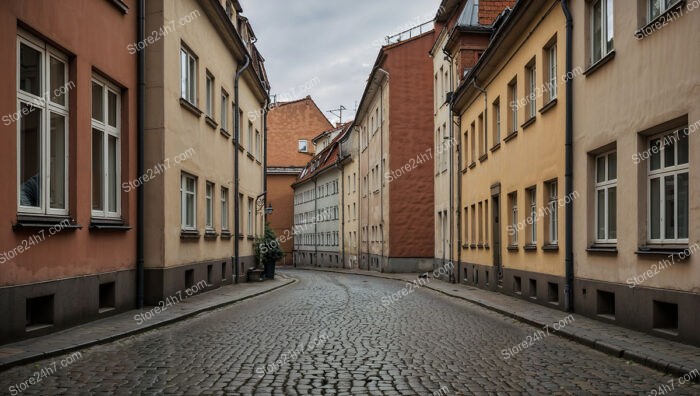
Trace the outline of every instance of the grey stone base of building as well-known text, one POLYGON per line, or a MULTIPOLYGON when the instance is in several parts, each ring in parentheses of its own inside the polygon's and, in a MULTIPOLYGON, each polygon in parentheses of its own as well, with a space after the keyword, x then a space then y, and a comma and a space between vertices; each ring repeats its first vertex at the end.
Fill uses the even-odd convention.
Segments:
POLYGON ((359 268, 362 269, 387 273, 416 273, 429 271, 433 271, 433 258, 401 257, 389 257, 371 254, 360 254, 359 261, 359 268))
POLYGON ((619 284, 594 280, 574 279, 574 308, 577 313, 609 323, 645 332, 652 335, 684 343, 700 346, 700 317, 698 313, 700 305, 700 294, 644 287, 640 286, 631 287, 627 284, 619 284))
POLYGON ((455 271, 458 271, 461 283, 501 293, 552 308, 564 310, 564 299, 565 281, 564 277, 541 273, 503 268, 500 278, 496 267, 467 263, 460 263, 459 268, 455 267, 455 271))
MULTIPOLYGON (((592 280, 574 279, 574 312, 602 321, 683 343, 700 346, 700 316, 696 314, 700 303, 700 294, 635 286, 592 280)), ((466 263, 460 263, 458 270, 461 283, 501 293, 556 309, 564 310, 565 279, 559 276, 504 268, 500 283, 495 267, 466 263)))
MULTIPOLYGON (((145 305, 154 306, 171 296, 184 295, 184 290, 195 285, 207 284, 203 290, 208 290, 238 281, 245 283, 247 270, 255 265, 255 257, 251 256, 239 257, 238 273, 232 263, 232 258, 230 257, 165 268, 146 268, 144 276, 145 292, 144 301, 145 305)), ((198 286, 197 289, 201 292, 202 288, 198 286)))
POLYGON ((311 251, 294 251, 293 256, 295 266, 307 266, 327 268, 343 268, 343 262, 342 255, 337 252, 327 252, 321 251, 317 252, 311 251))
POLYGON ((93 320, 99 319, 135 308, 136 302, 136 272, 132 269, 99 274, 83 276, 31 284, 5 287, 0 288, 0 345, 28 338, 44 335, 93 320))

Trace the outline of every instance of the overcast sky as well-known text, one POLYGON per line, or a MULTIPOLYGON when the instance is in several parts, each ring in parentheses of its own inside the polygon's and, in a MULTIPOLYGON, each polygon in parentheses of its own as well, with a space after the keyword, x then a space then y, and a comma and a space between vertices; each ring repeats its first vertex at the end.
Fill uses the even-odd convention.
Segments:
POLYGON ((343 121, 353 118, 356 103, 361 99, 365 84, 385 36, 394 34, 430 20, 435 16, 440 0, 281 0, 241 0, 244 15, 249 18, 258 40, 256 45, 266 60, 265 64, 272 87, 271 94, 278 94, 278 100, 292 100, 311 95, 321 109, 332 122, 338 120, 326 110, 336 109, 343 104, 348 110, 343 112, 343 121))

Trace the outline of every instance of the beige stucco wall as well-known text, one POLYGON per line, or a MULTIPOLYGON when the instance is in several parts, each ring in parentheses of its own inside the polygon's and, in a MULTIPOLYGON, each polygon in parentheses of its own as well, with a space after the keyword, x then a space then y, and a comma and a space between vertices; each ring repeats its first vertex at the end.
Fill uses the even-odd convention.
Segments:
MULTIPOLYGON (((546 243, 547 217, 537 220, 537 250, 524 251, 525 230, 519 232, 518 251, 505 250, 509 240, 507 228, 509 220, 508 194, 517 190, 518 222, 527 218, 526 189, 535 186, 537 190, 537 209, 546 207, 544 182, 554 179, 558 180, 558 197, 564 197, 565 89, 561 76, 565 66, 564 52, 565 20, 558 2, 549 2, 520 34, 517 43, 513 44, 500 59, 493 75, 481 75, 477 77, 478 82, 487 92, 487 102, 485 106, 483 94, 479 93, 468 102, 466 109, 459 109, 461 122, 460 145, 468 161, 463 160, 459 167, 462 171, 462 200, 459 205, 462 215, 462 227, 464 231, 464 206, 470 206, 467 222, 470 226, 468 239, 462 232, 463 247, 461 261, 475 264, 492 265, 493 259, 491 186, 500 183, 501 254, 503 267, 560 276, 564 276, 564 207, 559 207, 558 236, 559 251, 543 251, 542 246, 546 243), (507 142, 503 141, 510 131, 507 115, 510 110, 508 95, 508 85, 516 75, 518 98, 526 97, 525 67, 534 56, 536 60, 536 87, 544 86, 543 76, 544 64, 543 49, 555 34, 557 37, 558 103, 542 115, 537 111, 534 123, 523 129, 522 125, 527 118, 525 108, 518 108, 518 135, 507 142), (479 114, 484 113, 487 130, 488 149, 494 148, 492 103, 500 98, 501 118, 501 140, 499 149, 488 150, 486 159, 480 161, 479 140, 477 135, 474 159, 471 155, 471 123, 475 122, 478 134, 479 114), (489 248, 464 248, 472 242, 478 243, 477 238, 472 238, 471 225, 472 218, 471 204, 488 201, 488 210, 482 217, 484 232, 483 244, 489 244, 489 248), (466 142, 464 133, 468 131, 470 141, 466 142), (473 161, 476 166, 465 169, 473 161)), ((536 98, 536 110, 543 108, 548 94, 536 98)))
MULTIPOLYGON (((575 189, 585 193, 586 197, 574 204, 574 260, 576 277, 625 284, 629 278, 646 272, 665 256, 643 257, 634 253, 647 242, 647 160, 635 165, 634 155, 647 149, 647 138, 639 133, 679 117, 686 117, 689 125, 700 121, 700 47, 697 42, 700 10, 690 10, 683 4, 683 15, 672 20, 640 41, 633 35, 641 25, 638 11, 644 2, 614 3, 614 58, 594 72, 574 79, 574 149, 575 189), (585 251, 594 241, 595 216, 594 183, 594 153, 607 146, 617 148, 617 255, 594 255, 585 251)), ((648 278, 643 285, 648 287, 700 292, 700 257, 696 254, 648 278)), ((689 135, 689 246, 700 241, 700 150, 700 130, 689 135)), ((589 67, 588 30, 585 23, 574 23, 573 66, 589 67)), ((587 20, 587 11, 583 2, 572 2, 574 20, 587 20)))
MULTIPOLYGON (((205 187, 207 181, 215 183, 213 205, 214 230, 221 234, 220 190, 222 186, 229 188, 229 230, 234 233, 234 151, 239 155, 240 173, 240 193, 245 196, 240 211, 242 239, 240 257, 253 256, 253 241, 246 236, 262 234, 262 213, 256 213, 256 230, 247 230, 248 198, 256 198, 262 191, 262 154, 258 160, 248 158, 250 146, 247 130, 249 111, 256 111, 265 105, 260 94, 254 94, 250 78, 241 78, 239 86, 239 102, 244 115, 241 131, 243 151, 238 151, 232 141, 207 123, 204 115, 197 117, 180 103, 180 72, 179 55, 182 41, 198 56, 197 75, 197 107, 205 112, 206 78, 207 69, 215 77, 214 98, 214 121, 220 123, 221 87, 229 94, 228 132, 233 135, 233 114, 234 78, 238 65, 229 47, 211 23, 203 10, 198 17, 183 25, 176 24, 177 28, 148 47, 148 77, 146 135, 147 142, 146 167, 169 160, 170 168, 154 180, 147 182, 146 223, 151 232, 146 232, 147 267, 171 267, 189 263, 232 257, 235 238, 227 239, 223 238, 186 240, 180 238, 181 224, 180 180, 182 171, 197 176, 197 229, 203 236, 205 228, 205 187), (174 158, 188 151, 193 154, 180 164, 175 163, 174 158), (161 69, 163 78, 158 78, 161 69)), ((149 2, 147 31, 155 30, 169 22, 200 8, 196 0, 184 0, 176 2, 149 2)), ((255 129, 263 133, 262 118, 253 120, 255 129)))
POLYGON ((359 202, 358 198, 361 179, 360 178, 358 153, 359 145, 359 137, 356 129, 350 130, 347 142, 343 145, 343 149, 348 148, 351 152, 351 156, 344 164, 342 170, 343 179, 340 184, 342 188, 340 192, 345 205, 341 209, 341 222, 344 226, 344 232, 341 231, 341 235, 343 246, 345 253, 345 266, 349 268, 357 268, 359 263, 360 232, 359 225, 359 202))
POLYGON ((375 91, 371 96, 366 98, 368 104, 367 109, 355 122, 356 127, 369 140, 363 144, 364 138, 360 137, 359 148, 360 152, 358 181, 359 207, 359 227, 358 238, 360 246, 360 252, 376 255, 388 255, 390 247, 388 242, 389 228, 389 191, 387 187, 388 181, 384 174, 389 170, 389 95, 390 83, 386 78, 382 78, 380 85, 375 84, 375 91), (379 109, 381 121, 375 133, 371 130, 371 117, 376 116, 375 109, 379 109), (382 224, 381 233, 377 230, 375 241, 371 240, 371 227, 376 226, 379 231, 382 224), (373 184, 371 170, 378 165, 379 173, 373 184), (361 232, 362 227, 366 227, 366 234, 361 232), (366 186, 363 180, 365 176, 368 180, 366 186))

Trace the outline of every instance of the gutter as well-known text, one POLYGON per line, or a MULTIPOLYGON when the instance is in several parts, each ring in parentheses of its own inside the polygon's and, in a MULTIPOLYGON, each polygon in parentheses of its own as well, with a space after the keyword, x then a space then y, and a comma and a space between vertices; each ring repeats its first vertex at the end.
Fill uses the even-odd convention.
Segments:
POLYGON ((234 252, 233 263, 235 271, 235 283, 238 283, 240 275, 239 266, 240 244, 239 240, 240 228, 240 200, 239 196, 240 192, 239 179, 239 153, 238 148, 240 144, 240 114, 239 91, 239 80, 241 76, 250 65, 250 58, 246 53, 244 56, 244 65, 237 70, 234 80, 234 98, 235 102, 234 119, 234 140, 235 144, 234 149, 234 197, 235 201, 234 210, 234 252))
MULTIPOLYGON (((565 210, 565 266, 566 282, 564 294, 564 307, 567 312, 573 312, 574 307, 573 302, 574 265, 573 256, 573 205, 566 205, 565 210)), ((566 115, 565 134, 566 138, 565 149, 565 192, 568 196, 573 193, 573 88, 573 82, 571 78, 566 81, 566 115)), ((573 18, 569 9, 568 0, 562 0, 561 5, 566 18, 566 70, 572 70, 572 62, 573 18)))
MULTIPOLYGON (((137 60, 137 175, 144 174, 145 164, 145 138, 144 134, 145 120, 145 50, 138 51, 137 60)), ((144 305, 144 267, 145 257, 144 252, 145 238, 144 225, 145 187, 142 183, 137 190, 137 228, 136 271, 136 286, 137 290, 136 301, 137 309, 142 309, 144 305)), ((139 0, 137 14, 137 42, 141 42, 145 36, 145 0, 139 0)))

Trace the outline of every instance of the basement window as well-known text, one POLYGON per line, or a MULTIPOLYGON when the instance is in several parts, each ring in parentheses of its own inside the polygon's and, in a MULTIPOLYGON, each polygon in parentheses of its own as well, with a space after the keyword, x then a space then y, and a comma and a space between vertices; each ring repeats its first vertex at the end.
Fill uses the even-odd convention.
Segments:
POLYGON ((678 305, 676 304, 653 300, 653 328, 658 331, 672 335, 678 335, 678 305))
POLYGON ((99 285, 99 307, 98 312, 101 313, 109 311, 115 309, 115 282, 109 282, 107 283, 103 283, 99 285))
POLYGON ((46 295, 48 296, 43 296, 26 299, 26 317, 25 328, 27 332, 38 330, 47 327, 52 326, 54 322, 54 295, 46 295))
POLYGON ((597 304, 596 313, 597 315, 611 320, 615 320, 615 294, 611 292, 601 291, 603 290, 597 290, 597 304))

